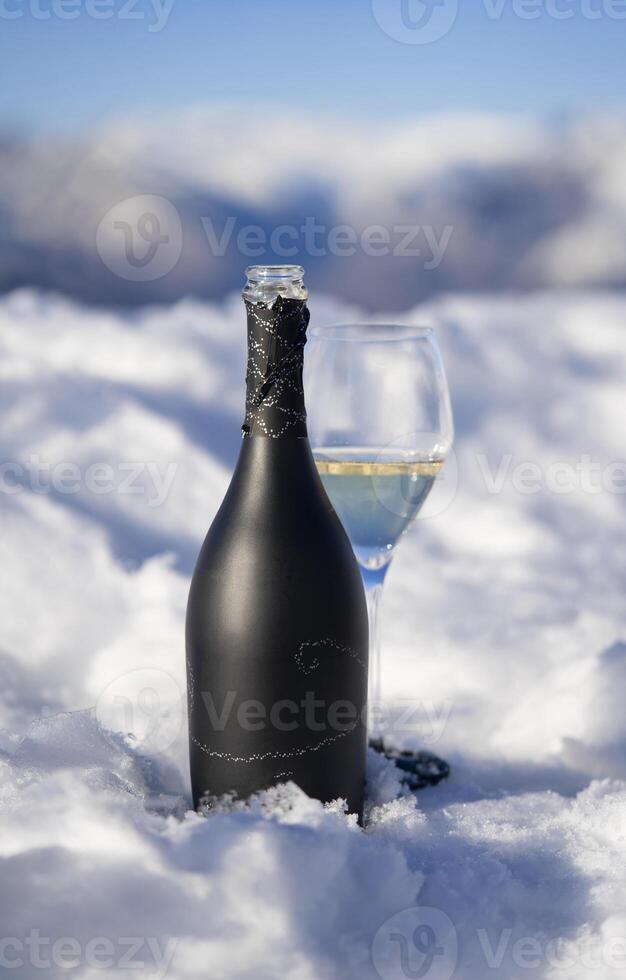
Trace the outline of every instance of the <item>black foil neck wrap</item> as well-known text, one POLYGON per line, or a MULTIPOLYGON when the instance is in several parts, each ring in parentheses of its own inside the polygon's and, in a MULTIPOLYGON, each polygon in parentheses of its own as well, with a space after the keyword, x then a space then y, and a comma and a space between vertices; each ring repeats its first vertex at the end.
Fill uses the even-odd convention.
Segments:
POLYGON ((306 437, 307 433, 303 385, 303 356, 310 313, 304 300, 279 297, 270 305, 246 302, 248 333, 248 362, 246 378, 246 415, 242 430, 243 436, 263 436, 272 438, 291 437, 306 437))

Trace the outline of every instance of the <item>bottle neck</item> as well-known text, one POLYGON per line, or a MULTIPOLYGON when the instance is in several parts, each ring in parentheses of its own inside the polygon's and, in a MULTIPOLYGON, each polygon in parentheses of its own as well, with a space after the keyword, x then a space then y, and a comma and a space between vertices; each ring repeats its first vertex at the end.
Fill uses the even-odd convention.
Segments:
POLYGON ((248 363, 246 377, 246 416, 242 429, 243 437, 295 438, 307 437, 306 416, 303 386, 303 358, 307 327, 310 316, 305 299, 296 299, 280 295, 270 303, 246 301, 248 340, 248 363))

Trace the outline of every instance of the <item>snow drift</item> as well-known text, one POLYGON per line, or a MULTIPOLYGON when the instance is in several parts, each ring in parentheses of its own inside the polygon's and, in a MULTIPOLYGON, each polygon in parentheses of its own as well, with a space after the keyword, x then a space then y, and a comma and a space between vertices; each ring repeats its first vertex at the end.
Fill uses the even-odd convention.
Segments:
MULTIPOLYGON (((436 324, 448 366, 457 424, 456 459, 394 560, 385 601, 383 683, 397 740, 446 754, 454 769, 450 782, 414 797, 402 795, 393 771, 377 757, 370 758, 369 821, 364 833, 336 806, 324 808, 291 785, 205 819, 190 812, 184 736, 183 620, 189 576, 197 548, 228 482, 242 417, 243 320, 236 296, 219 306, 187 301, 130 315, 89 311, 67 300, 24 289, 0 303, 2 575, 0 631, 0 956, 8 976, 119 977, 132 967, 142 975, 174 978, 400 978, 425 969, 428 978, 615 977, 623 975, 625 958, 626 678, 624 471, 625 300, 603 293, 445 297, 411 312, 407 319, 436 324)), ((355 310, 314 294, 311 304, 314 321, 354 318, 355 310)))

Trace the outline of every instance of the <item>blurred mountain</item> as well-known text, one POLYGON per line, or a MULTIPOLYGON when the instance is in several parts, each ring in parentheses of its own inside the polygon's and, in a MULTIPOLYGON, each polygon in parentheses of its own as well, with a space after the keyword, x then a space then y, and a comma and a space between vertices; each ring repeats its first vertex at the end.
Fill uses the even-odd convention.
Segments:
POLYGON ((74 140, 39 136, 29 141, 0 138, 0 292, 26 285, 55 289, 92 304, 134 306, 150 302, 169 302, 188 295, 217 300, 240 285, 244 266, 261 262, 299 262, 307 267, 309 285, 369 309, 402 309, 441 291, 531 289, 549 286, 626 286, 626 119, 588 118, 555 125, 520 117, 443 115, 400 124, 368 126, 250 111, 230 108, 193 108, 157 119, 123 118, 74 140))

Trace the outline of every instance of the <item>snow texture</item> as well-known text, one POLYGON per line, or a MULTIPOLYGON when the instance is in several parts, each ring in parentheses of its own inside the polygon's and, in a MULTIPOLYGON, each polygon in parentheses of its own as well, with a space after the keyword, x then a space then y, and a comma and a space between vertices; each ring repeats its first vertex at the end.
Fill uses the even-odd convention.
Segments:
MULTIPOLYGON (((313 980, 424 977, 434 980, 624 977, 626 969, 626 691, 624 418, 626 413, 626 300, 607 293, 443 297, 411 312, 408 320, 436 324, 449 371, 457 426, 456 455, 418 523, 401 544, 385 586, 383 682, 397 742, 439 752, 453 764, 452 779, 415 797, 402 791, 391 765, 371 755, 367 827, 361 831, 339 804, 324 808, 291 785, 262 795, 243 808, 223 805, 207 819, 190 811, 185 749, 183 620, 189 577, 197 549, 229 481, 243 412, 243 308, 235 295, 219 306, 187 301, 130 315, 86 310, 64 299, 26 290, 12 293, 0 303, 0 355, 2 428, 0 683, 0 960, 6 977, 139 977, 313 980)), ((355 311, 316 294, 311 303, 313 322, 353 318, 355 311)))

